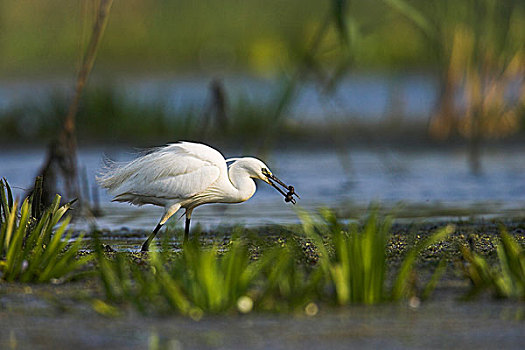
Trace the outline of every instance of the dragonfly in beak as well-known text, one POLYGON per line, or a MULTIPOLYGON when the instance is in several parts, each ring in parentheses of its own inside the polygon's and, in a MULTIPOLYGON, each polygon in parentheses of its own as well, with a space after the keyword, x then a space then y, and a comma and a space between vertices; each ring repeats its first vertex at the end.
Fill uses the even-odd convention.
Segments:
POLYGON ((267 182, 281 193, 285 198, 285 202, 290 202, 295 205, 297 200, 293 197, 295 195, 299 200, 300 197, 295 191, 294 187, 290 185, 290 186, 287 185, 270 172, 267 168, 262 170, 263 175, 267 177, 267 182), (282 186, 287 192, 283 191, 278 185, 282 186))

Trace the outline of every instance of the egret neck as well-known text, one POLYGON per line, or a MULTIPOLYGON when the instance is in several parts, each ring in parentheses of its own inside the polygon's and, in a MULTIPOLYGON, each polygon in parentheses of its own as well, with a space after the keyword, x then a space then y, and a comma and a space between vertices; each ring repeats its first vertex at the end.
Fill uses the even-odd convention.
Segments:
POLYGON ((229 167, 228 174, 229 179, 232 185, 233 185, 232 192, 227 194, 225 192, 227 202, 232 203, 239 203, 247 200, 252 197, 256 190, 256 186, 254 181, 249 174, 245 168, 240 165, 240 162, 236 161, 229 167))

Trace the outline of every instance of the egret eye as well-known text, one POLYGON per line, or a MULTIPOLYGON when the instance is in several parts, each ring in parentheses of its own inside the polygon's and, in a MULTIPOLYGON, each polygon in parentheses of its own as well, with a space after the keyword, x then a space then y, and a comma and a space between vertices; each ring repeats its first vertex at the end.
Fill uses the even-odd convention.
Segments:
POLYGON ((266 176, 270 176, 271 175, 268 169, 266 168, 262 168, 261 170, 262 174, 266 176))

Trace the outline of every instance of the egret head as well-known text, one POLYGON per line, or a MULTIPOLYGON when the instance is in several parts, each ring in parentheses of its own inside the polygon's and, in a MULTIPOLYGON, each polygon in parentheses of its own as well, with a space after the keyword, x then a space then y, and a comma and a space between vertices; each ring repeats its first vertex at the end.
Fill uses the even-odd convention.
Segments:
POLYGON ((246 172, 250 177, 255 179, 259 179, 268 183, 270 183, 266 174, 267 173, 271 174, 268 168, 268 166, 258 159, 250 157, 246 157, 242 158, 232 158, 227 161, 235 161, 235 163, 231 165, 235 165, 235 167, 239 168, 246 172))
POLYGON ((254 158, 247 157, 245 158, 236 159, 235 166, 241 168, 248 173, 250 177, 255 179, 259 179, 269 184, 278 190, 285 198, 285 202, 291 202, 295 205, 296 201, 293 197, 295 195, 298 199, 299 197, 295 192, 294 187, 287 185, 276 177, 263 162, 258 159, 254 158), (284 192, 278 185, 282 186, 288 193, 284 192))

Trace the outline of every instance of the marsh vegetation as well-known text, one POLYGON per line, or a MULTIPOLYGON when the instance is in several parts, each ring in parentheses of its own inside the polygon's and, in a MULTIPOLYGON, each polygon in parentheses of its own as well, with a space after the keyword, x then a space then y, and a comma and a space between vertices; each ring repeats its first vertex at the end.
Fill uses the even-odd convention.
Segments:
POLYGON ((122 2, 48 2, 3 1, 0 5, 0 172, 9 179, 0 181, 0 318, 11 323, 0 329, 0 348, 45 346, 77 346, 98 339, 96 346, 160 349, 195 345, 203 349, 223 346, 316 348, 343 345, 342 339, 359 347, 451 346, 514 346, 523 344, 522 325, 525 295, 525 269, 523 205, 523 142, 525 114, 525 7, 521 0, 476 0, 272 1, 263 3, 230 1, 122 2), (134 246, 150 232, 119 227, 135 226, 135 214, 117 217, 107 198, 92 188, 94 169, 107 149, 122 158, 122 144, 143 147, 156 146, 181 139, 208 143, 229 151, 257 154, 298 178, 296 189, 305 191, 304 211, 288 215, 260 190, 261 200, 242 213, 243 225, 219 208, 193 232, 193 240, 182 246, 176 225, 168 227, 155 251, 140 254, 134 246), (87 218, 87 230, 71 224, 71 215, 87 218), (29 154, 49 142, 48 157, 38 153, 36 162, 29 154), (274 217, 280 224, 262 225, 259 218, 274 217), (100 230, 96 222, 109 222, 110 229, 100 230), (86 144, 97 150, 84 156, 86 144), (378 200, 384 208, 369 209, 378 200), (76 90, 71 82, 77 73, 76 90))
MULTIPOLYGON (((471 322, 467 315, 457 313, 464 308, 476 310, 481 306, 498 309, 513 305, 513 311, 504 311, 512 319, 521 319, 523 312, 525 265, 523 245, 525 241, 523 220, 507 221, 505 226, 489 221, 411 225, 395 223, 394 217, 384 217, 372 208, 363 221, 347 223, 326 208, 317 214, 301 212, 302 225, 249 228, 240 226, 193 233, 193 239, 185 244, 181 242, 182 231, 177 229, 166 232, 157 247, 149 253, 131 251, 116 239, 126 241, 118 232, 101 235, 99 231, 67 233, 69 218, 63 218, 70 204, 60 206, 58 197, 50 207, 34 211, 35 193, 20 206, 12 198, 9 185, 3 180, 0 230, 2 246, 0 263, 2 296, 2 314, 7 314, 40 329, 32 321, 42 317, 57 320, 79 318, 93 325, 104 324, 109 318, 118 324, 117 329, 127 330, 131 324, 144 325, 157 316, 179 324, 182 316, 189 321, 218 326, 216 315, 229 318, 243 314, 259 315, 249 319, 257 324, 277 313, 300 317, 295 322, 306 322, 301 317, 318 318, 323 333, 332 323, 330 315, 351 313, 346 323, 359 315, 393 315, 398 322, 400 309, 420 310, 421 317, 443 317, 436 307, 448 309, 451 316, 471 322), (510 300, 505 304, 496 304, 487 297, 510 300), (112 245, 118 252, 106 250, 106 244, 112 245), (359 305, 370 305, 366 310, 359 305)), ((32 338, 17 338, 26 332, 10 327, 12 335, 2 334, 1 343, 7 346, 14 341, 30 346, 32 338)), ((165 341, 154 331, 143 340, 129 338, 123 343, 133 347, 165 341)), ((112 345, 116 339, 109 329, 92 329, 90 334, 97 334, 112 345)), ((46 342, 53 345, 55 329, 48 326, 46 342)), ((174 333, 162 329, 161 333, 170 340, 174 333)), ((220 330, 225 336, 231 333, 227 327, 220 330)), ((141 241, 149 232, 142 231, 141 241)), ((180 335, 184 343, 190 338, 180 335)), ((71 332, 79 331, 64 325, 71 332)))
POLYGON ((159 250, 149 253, 107 253, 97 231, 89 233, 91 243, 83 242, 83 234, 71 240, 71 233, 64 237, 70 218, 60 220, 71 204, 60 206, 60 197, 41 212, 33 207, 37 193, 24 200, 21 207, 13 200, 9 186, 4 179, 1 194, 2 277, 3 281, 70 283, 68 277, 82 269, 86 278, 97 276, 105 295, 104 300, 114 306, 129 305, 144 313, 176 313, 184 315, 210 313, 249 312, 253 310, 292 311, 314 305, 373 304, 418 298, 427 299, 447 268, 463 266, 460 270, 472 283, 471 296, 490 289, 495 297, 524 299, 525 264, 522 246, 501 227, 500 242, 496 247, 483 247, 491 253, 496 252, 499 264, 495 266, 475 250, 473 235, 465 239, 463 235, 450 239, 456 228, 450 224, 411 238, 413 242, 398 244, 399 237, 392 234, 392 217, 382 218, 372 209, 363 223, 344 224, 330 210, 323 210, 318 217, 301 211, 302 226, 278 229, 276 235, 254 234, 239 228, 225 231, 222 243, 215 238, 210 245, 203 245, 197 232, 191 241, 174 250, 167 234, 159 250), (422 256, 433 256, 423 264, 427 280, 417 293, 414 277, 418 275, 417 261, 422 256), (94 258, 96 264, 85 265, 94 258))

